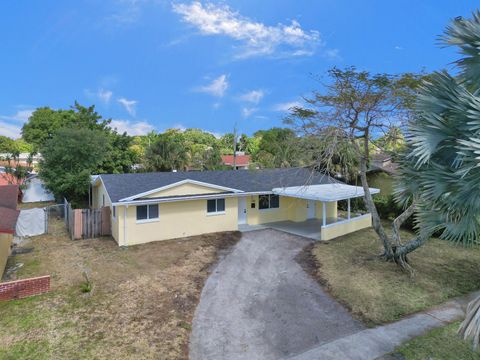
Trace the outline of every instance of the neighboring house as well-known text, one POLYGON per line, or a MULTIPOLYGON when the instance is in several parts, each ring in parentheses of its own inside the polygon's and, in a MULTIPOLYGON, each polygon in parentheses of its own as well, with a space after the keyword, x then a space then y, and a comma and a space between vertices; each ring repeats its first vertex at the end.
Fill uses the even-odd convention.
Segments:
MULTIPOLYGON (((318 240, 327 240, 363 228, 371 226, 371 215, 367 214, 357 217, 351 217, 349 212, 345 219, 339 218, 337 212, 337 201, 363 196, 363 188, 344 184, 322 173, 310 171, 306 167, 241 171, 167 172, 147 173, 115 174, 100 175, 92 177, 91 208, 110 207, 112 216, 112 235, 120 246, 124 246, 222 231, 233 231, 258 225, 286 221, 292 224, 314 226, 319 232, 318 240)), ((378 189, 371 189, 372 193, 377 193, 378 189)))
POLYGON ((20 191, 18 185, 5 185, 0 187, 0 280, 6 265, 7 259, 10 254, 13 237, 18 216, 20 212, 17 208, 18 199, 20 191))
MULTIPOLYGON (((236 154, 235 165, 237 170, 240 169, 248 169, 250 164, 251 159, 250 155, 245 155, 245 153, 243 152, 237 152, 236 154)), ((234 155, 223 155, 221 156, 223 165, 233 167, 234 165, 234 155)))
MULTIPOLYGON (((31 166, 35 169, 36 169, 39 162, 42 158, 41 154, 37 154, 33 155, 30 159, 30 153, 20 153, 18 157, 19 164, 23 166, 28 166, 29 159, 30 161, 31 159, 31 166)), ((11 157, 11 153, 0 153, 0 165, 3 166, 8 165, 8 161, 5 160, 10 157, 11 157)))
POLYGON ((9 185, 22 185, 24 179, 20 179, 16 178, 13 174, 7 172, 5 168, 6 167, 0 166, 0 186, 9 185))
POLYGON ((393 161, 391 156, 387 154, 380 154, 382 153, 373 155, 371 161, 370 166, 367 172, 367 176, 368 184, 373 187, 380 189, 382 194, 389 195, 393 193, 393 185, 394 181, 393 176, 397 173, 398 169, 398 164, 393 161))

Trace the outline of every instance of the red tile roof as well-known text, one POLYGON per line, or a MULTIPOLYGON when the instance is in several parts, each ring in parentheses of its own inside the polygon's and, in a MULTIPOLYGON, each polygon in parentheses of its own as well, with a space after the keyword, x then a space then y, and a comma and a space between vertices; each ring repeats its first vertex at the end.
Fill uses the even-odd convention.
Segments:
POLYGON ((15 232, 15 228, 17 219, 20 212, 17 208, 17 204, 19 192, 19 188, 18 185, 5 185, 0 187, 0 233, 8 233, 12 234, 15 232))
POLYGON ((20 181, 17 179, 12 175, 4 172, 0 172, 0 186, 15 184, 20 185, 22 184, 23 180, 20 180, 20 181))
MULTIPOLYGON (((237 155, 236 158, 236 166, 248 166, 250 163, 250 159, 251 159, 250 155, 237 155)), ((222 155, 221 157, 224 165, 228 165, 233 166, 233 155, 222 155)))

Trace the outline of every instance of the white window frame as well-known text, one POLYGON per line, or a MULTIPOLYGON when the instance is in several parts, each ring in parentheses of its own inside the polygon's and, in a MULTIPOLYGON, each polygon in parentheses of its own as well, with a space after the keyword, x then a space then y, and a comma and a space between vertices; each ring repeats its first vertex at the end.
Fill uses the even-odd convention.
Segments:
POLYGON ((276 211, 280 209, 280 195, 272 194, 260 194, 258 198, 258 210, 261 211, 276 211), (269 206, 270 207, 261 209, 260 206, 260 196, 268 196, 268 204, 269 206), (274 196, 278 196, 278 207, 271 207, 271 197, 274 196))
POLYGON ((225 210, 221 211, 217 211, 218 207, 218 200, 223 200, 224 202, 224 208, 226 208, 226 203, 225 198, 217 198, 215 199, 207 199, 207 216, 210 216, 223 215, 226 213, 225 210), (208 201, 215 201, 215 205, 216 211, 214 212, 208 212, 208 201))
POLYGON ((116 219, 116 206, 112 205, 112 217, 115 221, 116 219))
POLYGON ((159 204, 147 204, 143 205, 136 205, 135 211, 136 219, 136 223, 146 223, 159 221, 160 209, 160 208, 159 204), (137 219, 137 207, 139 207, 140 206, 146 206, 147 208, 147 218, 145 219, 137 219), (154 205, 158 206, 158 216, 154 218, 150 218, 150 206, 156 206, 154 205))

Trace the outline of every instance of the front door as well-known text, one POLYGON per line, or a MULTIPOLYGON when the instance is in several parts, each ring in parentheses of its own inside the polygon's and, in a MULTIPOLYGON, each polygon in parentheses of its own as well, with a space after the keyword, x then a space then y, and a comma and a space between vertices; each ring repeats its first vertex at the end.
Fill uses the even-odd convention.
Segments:
POLYGON ((239 197, 238 200, 238 224, 246 224, 247 217, 246 210, 247 212, 246 205, 246 197, 239 197))
POLYGON ((313 200, 307 200, 307 219, 310 219, 315 218, 315 201, 313 200))

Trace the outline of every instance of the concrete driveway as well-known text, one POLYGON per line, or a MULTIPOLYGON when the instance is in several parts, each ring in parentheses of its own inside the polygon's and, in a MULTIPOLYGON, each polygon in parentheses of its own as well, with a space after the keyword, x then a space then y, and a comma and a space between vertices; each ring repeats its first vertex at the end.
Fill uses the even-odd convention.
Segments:
POLYGON ((355 321, 345 309, 331 298, 301 267, 295 260, 296 255, 311 241, 304 238, 270 229, 244 233, 241 240, 233 249, 217 266, 205 284, 199 305, 196 310, 190 342, 190 360, 239 359, 279 359, 303 352, 313 347, 359 331, 364 328, 361 323, 355 321))

